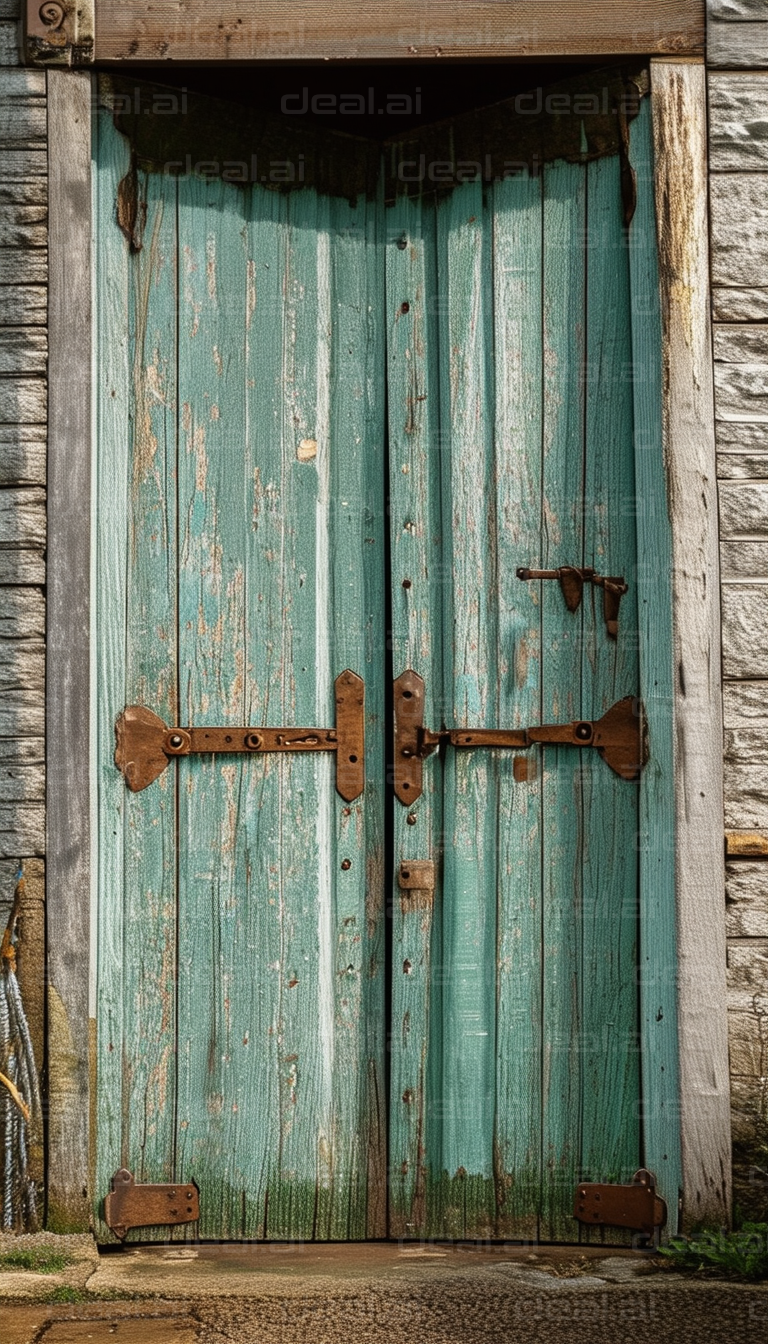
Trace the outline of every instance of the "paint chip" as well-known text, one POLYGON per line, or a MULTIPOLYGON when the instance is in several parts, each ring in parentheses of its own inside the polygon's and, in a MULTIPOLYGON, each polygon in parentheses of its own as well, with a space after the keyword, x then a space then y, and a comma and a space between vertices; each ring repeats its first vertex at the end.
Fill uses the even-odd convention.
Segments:
POLYGON ((296 456, 299 461, 310 461, 316 458, 317 452, 317 442, 313 439, 302 439, 297 448, 296 456))

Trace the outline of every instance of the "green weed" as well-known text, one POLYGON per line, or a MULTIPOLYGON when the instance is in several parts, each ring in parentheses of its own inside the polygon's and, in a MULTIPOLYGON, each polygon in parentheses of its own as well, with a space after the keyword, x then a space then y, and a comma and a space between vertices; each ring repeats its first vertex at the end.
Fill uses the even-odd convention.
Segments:
POLYGON ((745 1222, 738 1232, 701 1232, 689 1237, 674 1237, 668 1246, 659 1247, 659 1253, 670 1262, 670 1267, 685 1271, 718 1273, 754 1282, 768 1278, 768 1223, 745 1222))
POLYGON ((0 1271, 26 1270, 46 1274, 59 1273, 74 1261, 63 1253, 42 1247, 15 1249, 0 1255, 0 1271))

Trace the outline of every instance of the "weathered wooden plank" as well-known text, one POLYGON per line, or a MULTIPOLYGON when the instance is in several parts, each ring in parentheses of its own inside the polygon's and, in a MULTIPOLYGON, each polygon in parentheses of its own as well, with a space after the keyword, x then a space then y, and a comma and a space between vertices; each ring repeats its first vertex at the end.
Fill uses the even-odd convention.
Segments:
POLYGON ((5 639, 40 638, 45 636, 45 603, 42 593, 23 587, 5 587, 0 592, 0 637, 5 639))
POLYGON ((43 149, 36 150, 26 149, 8 149, 3 146, 0 150, 0 172, 4 186, 7 190, 15 183, 20 181, 30 186, 33 179, 42 183, 47 177, 47 152, 43 149))
MULTIPOLYGON (((42 248, 47 245, 47 208, 39 205, 29 206, 15 205, 0 205, 0 247, 17 249, 42 248)), ((22 280, 25 274, 18 269, 24 262, 24 253, 19 251, 17 260, 8 273, 8 278, 22 280)))
POLYGON ((117 136, 108 113, 100 113, 94 128, 94 180, 93 235, 97 242, 94 257, 99 299, 95 314, 95 429, 100 447, 93 489, 97 494, 99 526, 95 530, 94 657, 97 697, 96 705, 95 786, 99 844, 96 854, 98 969, 96 1015, 96 1135, 96 1162, 91 1193, 95 1228, 102 1239, 110 1236, 101 1221, 101 1203, 115 1169, 115 1154, 120 1153, 120 1161, 133 1161, 130 1145, 134 1135, 122 1133, 129 1100, 123 1089, 130 1087, 130 1061, 123 1063, 124 1014, 137 1012, 123 997, 123 960, 127 940, 123 900, 127 842, 125 783, 112 764, 115 717, 127 702, 126 673, 127 545, 114 546, 114 538, 129 536, 128 497, 131 405, 129 252, 113 216, 118 185, 129 167, 129 147, 117 136))
POLYGON ((51 1050, 48 1079, 48 1228, 59 1232, 89 1227, 89 1132, 83 1117, 89 1114, 90 837, 91 777, 86 743, 90 738, 90 580, 91 282, 90 229, 91 207, 90 79, 78 73, 50 71, 47 75, 51 266, 49 301, 50 363, 49 483, 48 664, 49 713, 46 728, 49 742, 47 812, 49 900, 48 907, 48 1007, 51 1041, 66 1040, 67 1049, 51 1050))
POLYGON ((726 681, 723 686, 724 726, 727 729, 749 726, 768 719, 768 681, 750 681, 734 682, 726 681))
POLYGON ((768 65, 768 22, 735 22, 709 21, 707 25, 707 62, 710 67, 719 68, 757 68, 768 65))
MULTIPOLYGON (((581 765, 567 749, 551 749, 541 753, 543 822, 543 875, 542 962, 543 968, 542 1153, 543 1172, 541 1237, 561 1241, 573 1235, 570 1193, 579 1177, 582 1146, 583 1032, 580 972, 583 958, 581 912, 573 894, 580 889, 582 858, 579 828, 582 793, 581 765)), ((583 242, 586 230, 586 173, 581 166, 556 163, 544 169, 543 276, 543 396, 542 565, 546 568, 581 562, 584 543, 584 460, 585 386, 580 371, 586 364, 586 304, 583 242)), ((541 588, 542 618, 542 721, 568 721, 582 716, 580 663, 585 605, 574 616, 567 611, 557 585, 544 583, 541 588)))
POLYGON ((768 288, 729 288, 717 286, 712 289, 712 311, 713 319, 725 322, 762 322, 768 319, 768 288))
POLYGON ((47 448, 44 429, 32 425, 16 424, 0 425, 0 486, 45 485, 47 448))
POLYGON ((754 764, 733 763, 726 757, 724 768, 725 807, 724 814, 726 827, 734 829, 756 829, 768 827, 768 800, 765 787, 766 770, 765 751, 757 755, 754 764))
POLYGON ((768 422, 768 364, 760 362, 742 364, 728 363, 718 363, 714 364, 715 404, 718 420, 727 420, 768 422))
POLYGON ((15 101, 31 103, 38 99, 44 100, 46 93, 46 75, 45 71, 22 67, 14 69, 10 68, 3 71, 2 91, 0 95, 0 109, 6 105, 15 101))
POLYGON ((0 738, 15 738, 25 736, 36 737, 43 733, 45 728, 45 708, 43 695, 39 691, 3 690, 0 694, 0 738))
POLYGON ((707 16, 709 21, 752 21, 765 19, 765 9, 764 0, 707 0, 707 16))
POLYGON ((47 315, 47 292, 44 285, 21 284, 22 285, 0 285, 0 323, 17 326, 24 324, 32 324, 41 325, 45 324, 47 315))
POLYGON ((126 0, 126 4, 99 8, 95 48, 96 61, 253 61, 268 52, 272 60, 295 60, 298 50, 303 60, 354 59, 398 59, 444 57, 495 57, 666 52, 702 52, 704 33, 704 5, 702 0, 636 0, 632 6, 609 0, 563 0, 544 6, 537 0, 519 0, 511 20, 506 8, 481 0, 469 10, 455 0, 435 0, 427 13, 414 9, 408 0, 394 0, 384 9, 370 2, 329 6, 321 0, 308 0, 289 18, 279 0, 265 0, 257 15, 242 15, 226 0, 203 4, 199 0, 182 15, 169 0, 126 0))
MULTIPOLYGON (((671 577, 673 546, 663 441, 663 344, 656 228, 656 203, 650 190, 640 188, 629 237, 636 491, 644 506, 637 510, 639 678, 638 686, 645 708, 652 753, 639 783, 639 949, 638 960, 644 1155, 670 1208, 675 1210, 682 1181, 680 1115, 677 980, 676 875, 669 855, 674 852, 675 779, 673 698, 674 670, 671 577), (658 558, 652 566, 642 562, 650 555, 658 558)), ((651 108, 644 99, 630 137, 630 157, 640 183, 651 183, 654 177, 651 108)), ((669 1230, 678 1224, 673 1212, 669 1230)))
POLYGON ((17 20, 20 16, 20 0, 0 0, 0 17, 4 19, 12 19, 17 20))
POLYGON ((726 1221, 730 1204, 730 1153, 727 1040, 725 1018, 723 890, 722 881, 721 633, 717 576, 718 568, 708 249, 705 74, 700 64, 652 61, 651 88, 655 147, 657 212, 663 324, 666 335, 664 401, 665 449, 673 537, 674 697, 676 865, 681 1129, 686 1136, 683 1152, 684 1221, 726 1221))
POLYGON ((48 269, 47 249, 43 247, 22 248, 12 247, 0 247, 0 273, 7 281, 12 279, 31 284, 46 284, 48 269))
POLYGON ((748 481, 750 482, 722 482, 718 490, 719 502, 720 536, 725 539, 738 537, 768 538, 768 482, 748 481))
POLYGON ((45 764, 45 742, 43 737, 25 736, 20 736, 13 738, 4 738, 2 750, 4 764, 28 766, 43 769, 45 764))
MULTIPOLYGON (((595 1180, 631 1179, 641 1159, 640 1090, 638 1040, 637 961, 638 862, 633 839, 639 832, 639 789, 604 769, 598 757, 581 764, 582 906, 581 1018, 582 1083, 580 1171, 595 1180)), ((587 169, 587 216, 590 244, 586 254, 586 301, 585 514, 582 562, 610 574, 633 575, 637 569, 636 529, 625 526, 636 497, 633 389, 624 372, 633 365, 627 236, 618 204, 621 198, 621 163, 617 156, 594 161, 587 169)), ((625 634, 638 628, 638 594, 634 582, 622 601, 620 635, 614 642, 607 639, 600 602, 585 600, 584 640, 581 657, 581 714, 596 720, 621 697, 639 691, 638 642, 625 634)))
POLYGON ((10 67, 20 64, 19 25, 17 21, 7 21, 0 18, 0 67, 10 67))
POLYGON ((10 377, 0 379, 0 421, 10 425, 32 425, 45 424, 47 419, 47 386, 44 378, 30 378, 10 377))
POLYGON ((755 830, 744 831, 736 830, 728 830, 725 835, 726 843, 726 856, 730 858, 768 858, 768 830, 763 831, 755 830))
POLYGON ((0 328, 0 376, 4 375, 45 373, 47 365, 47 333, 30 327, 13 328, 0 328))
MULTIPOLYGON (((0 204, 5 205, 34 206, 47 206, 48 191, 46 178, 42 177, 23 178, 16 175, 0 180, 0 204)), ((1 156, 8 160, 9 155, 1 156)))
POLYGON ((44 692, 45 676, 45 647, 43 643, 35 643, 29 639, 16 641, 3 639, 0 643, 0 686, 3 690, 18 689, 40 693, 44 692))
POLYGON ((10 77, 19 74, 34 74, 37 78, 37 72, 15 71, 6 69, 3 73, 3 89, 0 95, 0 142, 5 150, 45 150, 47 127, 46 100, 20 88, 14 88, 10 77))
MULTIPOLYGON (((494 665, 498 636, 494 555, 485 502, 492 490, 493 424, 483 409, 493 405, 491 272, 492 244, 480 182, 464 184, 438 204, 438 273, 442 285, 440 390, 443 470, 443 521, 446 562, 450 561, 454 580, 443 605, 443 715, 449 724, 490 727, 499 721, 498 677, 487 674, 494 665)), ((493 1234, 495 1207, 493 1147, 496 1081, 495 1038, 496 977, 487 971, 496 964, 497 928, 496 899, 498 862, 496 820, 487 803, 497 790, 498 762, 487 752, 451 752, 445 761, 442 952, 443 960, 443 1169, 447 1176, 442 1213, 444 1236, 486 1237, 493 1234)))
POLYGON ((0 803, 19 802, 43 802, 45 794, 45 770, 43 765, 32 762, 17 762, 9 761, 4 753, 3 763, 0 769, 0 803))
POLYGON ((727 961, 728 1007, 737 1009, 744 1007, 755 1011, 755 997, 765 999, 768 993, 768 942, 764 937, 759 940, 754 940, 741 944, 729 940, 727 961))
POLYGON ((758 584, 741 587, 729 584, 722 614, 723 675, 730 678, 760 678, 768 675, 768 585, 758 584))
POLYGON ((768 266, 768 175, 759 173, 743 174, 712 175, 709 182, 712 233, 711 242, 712 282, 715 286, 754 288, 763 286, 768 266))
MULTIPOLYGON (((738 541, 722 541, 720 545, 721 580, 725 582, 736 579, 757 579, 768 580, 768 542, 738 541)), ((723 600, 727 600, 726 594, 723 600)))
POLYGON ((731 364, 742 364, 749 363, 764 364, 768 363, 768 325, 720 324, 713 324, 713 352, 716 361, 731 364))
MULTIPOLYGON (((537 587, 516 580, 517 566, 539 567, 542 513, 541 449, 543 412, 542 401, 542 178, 523 175, 495 185, 492 194, 495 398, 495 460, 494 464, 498 626, 494 664, 497 669, 499 724, 515 728, 539 720, 541 700, 541 609, 537 587)), ((541 921, 543 912, 541 779, 534 756, 526 782, 513 781, 514 759, 499 752, 497 807, 498 823, 496 1036, 497 1040, 497 1093, 494 1144, 497 1209, 496 1236, 538 1239, 542 1163, 541 1145, 542 975, 541 921)))
POLYGON ((0 490, 0 549, 45 547, 46 538, 46 498, 45 491, 37 487, 29 488, 8 488, 0 490))
POLYGON ((46 814, 43 804, 20 802, 0 804, 0 858, 24 856, 45 856, 46 814))
POLYGON ((768 474, 768 468, 764 454, 730 452, 717 454, 717 474, 719 479, 764 479, 768 474))
POLYGON ((0 550, 0 585, 25 585, 39 586, 45 583, 46 571, 45 560, 41 552, 30 550, 4 551, 0 550))
MULTIPOLYGON (((448 570, 443 556, 440 505, 440 411, 438 351, 435 209, 429 200, 401 198, 386 212, 386 281, 392 637, 394 675, 411 668, 425 679, 425 722, 437 721, 443 675, 441 607, 448 570)), ((439 1219, 426 1185, 434 1188, 441 1165, 441 1116, 433 1102, 442 1087, 442 1034, 440 980, 442 882, 436 890, 400 893, 396 879, 400 864, 416 858, 437 860, 442 834, 442 760, 433 758, 424 771, 425 792, 409 809, 392 796, 395 843, 395 887, 392 904, 392 1006, 389 1156, 390 1176, 390 1236, 430 1236, 430 1215, 439 1219)))
POLYGON ((765 171, 768 166, 768 72, 749 74, 711 74, 708 81, 709 115, 709 147, 711 171, 739 172, 752 171, 765 171))

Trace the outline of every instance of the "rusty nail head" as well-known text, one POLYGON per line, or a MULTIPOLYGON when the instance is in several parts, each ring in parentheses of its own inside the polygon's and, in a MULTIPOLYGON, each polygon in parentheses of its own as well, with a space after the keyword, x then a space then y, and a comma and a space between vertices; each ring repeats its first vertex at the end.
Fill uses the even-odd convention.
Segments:
POLYGON ((351 860, 347 858, 342 861, 341 866, 342 870, 346 871, 351 868, 351 860))
POLYGON ((412 585, 410 578, 405 578, 402 582, 402 587, 405 589, 410 589, 412 585))
POLYGON ((414 813, 409 813, 406 819, 408 825, 412 826, 417 823, 417 815, 414 813))

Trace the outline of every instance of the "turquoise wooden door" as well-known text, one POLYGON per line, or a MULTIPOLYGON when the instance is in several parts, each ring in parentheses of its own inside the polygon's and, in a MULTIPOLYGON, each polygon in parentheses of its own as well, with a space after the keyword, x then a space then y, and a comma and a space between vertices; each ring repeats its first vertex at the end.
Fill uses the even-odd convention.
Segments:
MULTIPOLYGON (((647 343, 656 312, 639 277, 654 249, 648 104, 631 127, 636 173, 620 126, 612 152, 596 152, 590 116, 576 117, 567 93, 559 104, 572 123, 532 129, 504 105, 435 131, 418 156, 407 145, 407 187, 389 207, 386 261, 394 675, 411 669, 424 679, 425 721, 430 728, 511 728, 597 718, 640 687, 637 517, 654 515, 661 564, 663 498, 637 497, 636 452, 647 451, 647 395, 654 387, 647 343), (615 639, 595 590, 571 613, 556 582, 520 582, 517 569, 554 569, 583 565, 627 581, 615 639), (517 170, 498 171, 505 148, 517 170)), ((392 987, 391 1233, 401 1236, 578 1240, 572 1209, 577 1181, 630 1181, 650 1150, 671 1203, 677 1198, 674 1117, 667 1113, 661 1150, 643 1113, 643 1013, 640 988, 640 786, 616 776, 595 753, 547 746, 517 759, 504 750, 458 750, 448 744, 424 764, 424 791, 413 806, 395 801, 392 987), (423 887, 398 879, 428 863, 423 887)), ((654 736, 656 787, 665 746, 663 729, 654 736)), ((662 1066, 674 1074, 674 1044, 662 1066)))
POLYGON ((623 85, 616 74, 570 122, 503 105, 383 148, 194 99, 174 119, 160 90, 105 84, 94 138, 97 320, 95 648, 98 861, 96 1218, 116 1168, 129 1167, 137 1181, 198 1181, 203 1238, 358 1239, 392 1236, 579 1239, 571 1208, 578 1179, 627 1180, 643 1162, 657 1170, 667 1199, 677 1190, 674 1042, 669 882, 641 839, 669 800, 669 742, 663 713, 650 704, 652 788, 618 778, 593 752, 550 747, 524 753, 444 748, 424 762, 424 794, 408 807, 392 795, 391 681, 409 668, 424 679, 427 726, 504 728, 596 718, 625 695, 664 696, 665 609, 655 611, 655 653, 643 663, 639 600, 638 481, 656 495, 658 556, 664 556, 663 474, 637 453, 656 444, 658 348, 648 106, 631 125, 637 211, 631 220, 626 124, 612 106, 623 85), (365 790, 350 803, 336 793, 331 754, 188 755, 140 792, 130 792, 113 762, 115 720, 129 703, 183 726, 333 727, 335 677, 349 668, 365 680, 365 790), (520 581, 516 569, 585 566, 627 579, 616 639, 605 629, 601 595, 587 585, 578 612, 567 611, 558 583, 520 581), (423 886, 402 886, 400 873, 427 863, 423 886))
MULTIPOLYGON (((131 174, 131 146, 106 112, 97 119, 97 537, 99 844, 97 1213, 116 1167, 128 1167, 138 1181, 197 1180, 203 1237, 362 1239, 386 1232, 383 808, 384 804, 384 430, 383 277, 376 202, 306 189, 284 192, 254 183, 163 172, 160 158, 131 174), (330 754, 186 757, 141 792, 131 793, 112 762, 115 720, 126 703, 148 707, 169 724, 334 727, 334 679, 347 668, 365 680, 365 790, 352 804, 338 796, 330 754)), ((317 175, 321 150, 299 144, 272 150, 265 173, 317 175)))

